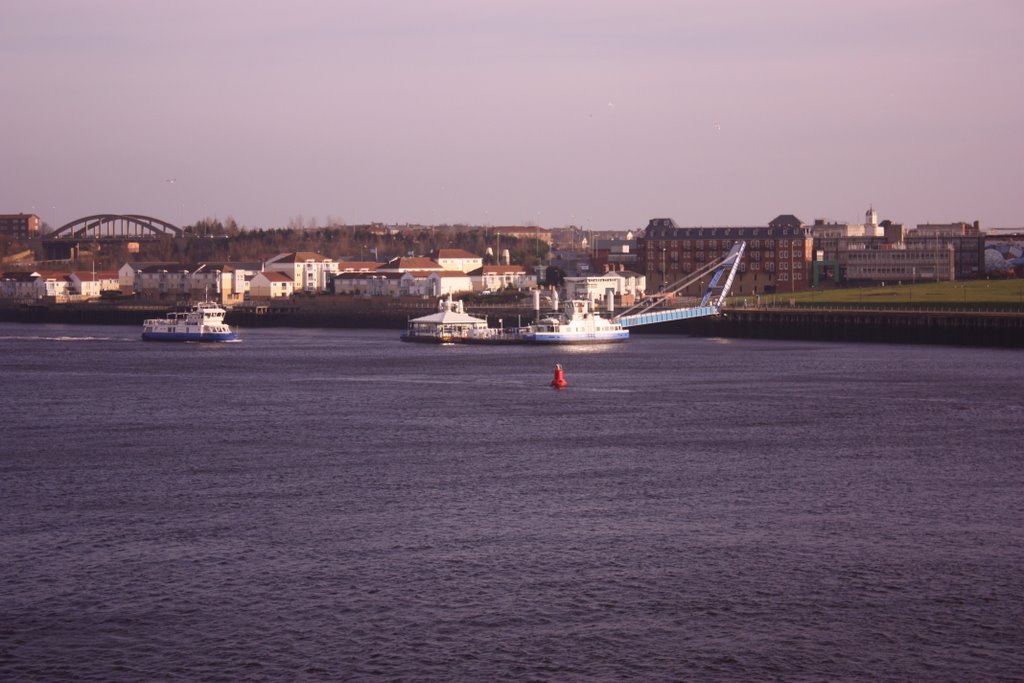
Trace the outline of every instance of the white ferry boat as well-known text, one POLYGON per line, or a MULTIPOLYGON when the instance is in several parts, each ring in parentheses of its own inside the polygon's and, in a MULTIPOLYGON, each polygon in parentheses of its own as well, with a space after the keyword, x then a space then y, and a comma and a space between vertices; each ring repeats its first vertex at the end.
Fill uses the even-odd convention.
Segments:
POLYGON ((583 300, 569 300, 564 302, 562 315, 545 317, 533 324, 520 329, 518 333, 524 343, 551 344, 568 344, 601 343, 625 341, 629 338, 629 331, 616 321, 600 316, 593 308, 592 302, 583 300))
POLYGON ((495 328, 489 327, 486 320, 467 315, 461 301, 454 301, 450 298, 439 302, 439 309, 437 313, 411 320, 408 328, 400 337, 402 341, 442 343, 500 344, 581 344, 626 341, 630 332, 617 322, 600 316, 593 309, 591 302, 580 300, 565 301, 562 313, 546 317, 533 324, 521 327, 495 328))
POLYGON ((165 318, 145 320, 143 326, 142 339, 146 341, 174 341, 221 342, 237 340, 237 334, 223 321, 227 311, 215 303, 206 301, 196 304, 185 311, 168 313, 165 318))

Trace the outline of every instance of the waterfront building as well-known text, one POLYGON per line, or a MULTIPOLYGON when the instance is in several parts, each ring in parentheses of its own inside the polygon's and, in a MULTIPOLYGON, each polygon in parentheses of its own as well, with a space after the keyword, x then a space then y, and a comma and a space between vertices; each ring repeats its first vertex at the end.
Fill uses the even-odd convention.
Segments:
POLYGON ((957 223, 944 225, 928 224, 918 224, 914 230, 907 233, 905 240, 908 249, 916 249, 926 254, 946 252, 952 256, 951 279, 958 280, 979 278, 983 276, 985 271, 985 237, 980 228, 980 223, 976 220, 973 224, 957 223))
MULTIPOLYGON (((809 289, 811 281, 813 247, 810 232, 799 219, 792 215, 780 215, 770 222, 767 227, 680 227, 670 218, 655 218, 650 221, 637 241, 642 273, 651 292, 667 286, 701 270, 706 265, 726 255, 737 241, 746 241, 746 248, 731 290, 734 295, 794 292, 809 289)), ((709 283, 700 280, 683 291, 684 295, 695 296, 709 283)))
POLYGON ((401 290, 401 280, 405 273, 401 272, 378 271, 343 273, 336 276, 334 282, 336 294, 349 294, 373 297, 399 297, 401 290))
POLYGON ((338 261, 337 266, 339 271, 330 280, 328 290, 334 294, 357 295, 365 294, 369 289, 368 282, 371 274, 375 272, 382 264, 375 261, 338 261))
POLYGON ((292 275, 279 271, 270 270, 260 272, 253 276, 249 284, 249 298, 253 300, 267 300, 291 297, 295 291, 295 282, 292 275))
MULTIPOLYGON (((361 271, 344 271, 334 276, 332 280, 333 293, 341 295, 367 295, 371 289, 371 280, 376 277, 375 271, 371 270, 361 271)), ((401 275, 392 273, 392 275, 401 275)))
POLYGON ((223 305, 233 305, 241 303, 249 291, 251 279, 261 271, 261 263, 216 263, 204 262, 189 275, 191 299, 195 301, 215 301, 223 305))
POLYGON ((398 296, 415 296, 422 297, 441 296, 472 291, 472 282, 469 275, 460 271, 441 270, 443 271, 406 271, 400 275, 398 296))
POLYGON ((16 239, 29 239, 37 237, 40 235, 41 222, 38 215, 31 213, 27 214, 21 213, 16 214, 0 214, 0 235, 10 236, 16 239))
POLYGON ((133 269, 135 277, 135 292, 141 296, 148 298, 163 298, 186 299, 190 294, 190 284, 189 275, 195 268, 183 266, 179 264, 150 264, 137 269, 133 269))
POLYGON ((493 292, 509 288, 523 290, 530 289, 536 286, 537 280, 535 274, 527 273, 523 266, 515 265, 485 265, 469 273, 473 283, 472 291, 481 292, 493 292))
POLYGON ((977 223, 929 224, 918 225, 915 230, 905 231, 903 225, 883 220, 876 230, 864 230, 863 226, 828 223, 818 219, 810 229, 814 238, 815 259, 812 278, 813 286, 858 285, 873 285, 885 283, 937 282, 976 278, 984 272, 984 238, 977 223))
POLYGON ((16 271, 3 273, 0 277, 0 296, 11 299, 31 300, 54 299, 62 299, 68 297, 70 284, 67 273, 61 272, 39 271, 16 271))
POLYGON ((85 299, 95 299, 101 297, 104 292, 120 292, 119 275, 117 271, 90 271, 88 272, 72 272, 67 277, 69 284, 69 293, 85 299))
POLYGON ((0 274, 0 297, 7 299, 36 299, 36 280, 40 277, 40 273, 33 271, 9 271, 0 274))
POLYGON ((457 294, 469 293, 473 291, 473 280, 468 273, 452 271, 431 272, 427 277, 428 290, 426 295, 436 297, 457 294))
POLYGON ((483 258, 461 249, 438 249, 436 256, 436 261, 440 266, 446 270, 457 271, 465 273, 471 272, 483 266, 483 258))
POLYGON ((119 284, 122 294, 126 296, 142 292, 142 279, 141 274, 144 269, 149 268, 157 268, 170 269, 181 268, 178 264, 171 262, 127 262, 118 269, 119 284))
POLYGON ((273 271, 286 273, 292 278, 295 291, 310 293, 328 292, 328 285, 331 276, 338 272, 337 263, 334 259, 310 252, 290 252, 280 254, 268 260, 264 266, 263 271, 273 271))

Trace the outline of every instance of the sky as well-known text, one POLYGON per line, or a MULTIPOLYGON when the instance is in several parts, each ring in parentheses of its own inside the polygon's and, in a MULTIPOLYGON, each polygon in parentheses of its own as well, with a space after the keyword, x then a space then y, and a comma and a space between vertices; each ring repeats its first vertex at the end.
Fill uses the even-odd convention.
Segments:
POLYGON ((883 218, 906 224, 980 221, 982 227, 1024 227, 1024 3, 1017 0, 506 0, 287 0, 4 0, 0 5, 0 79, 5 107, 0 117, 0 213, 35 212, 53 228, 94 213, 141 213, 184 226, 205 218, 228 219, 248 228, 360 223, 579 226, 596 230, 641 229, 651 217, 672 217, 682 226, 763 226, 779 214, 859 224, 870 206, 883 218))

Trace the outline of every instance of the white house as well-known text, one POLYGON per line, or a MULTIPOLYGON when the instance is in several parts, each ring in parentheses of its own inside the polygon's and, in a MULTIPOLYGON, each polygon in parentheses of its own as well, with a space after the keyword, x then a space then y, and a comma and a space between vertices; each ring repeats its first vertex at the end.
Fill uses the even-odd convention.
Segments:
POLYGON ((442 272, 432 272, 427 277, 428 295, 435 297, 444 296, 452 294, 468 293, 473 291, 473 285, 472 278, 466 273, 459 271, 444 271, 442 272))
POLYGON ((527 273, 523 266, 513 265, 486 265, 470 273, 473 283, 473 291, 495 291, 507 288, 522 290, 530 289, 536 286, 537 279, 535 274, 527 273))
POLYGON ((433 287, 436 281, 431 281, 429 275, 440 275, 442 271, 408 271, 401 274, 399 282, 399 296, 431 296, 433 287))
POLYGON ((79 295, 88 299, 99 298, 104 291, 120 291, 119 273, 115 271, 98 271, 96 272, 72 272, 67 276, 70 293, 79 295))
POLYGON ((249 284, 249 293, 250 299, 258 300, 273 299, 289 297, 294 293, 295 284, 291 275, 277 271, 263 271, 253 276, 249 284))
POLYGON ((0 293, 4 298, 19 299, 37 299, 43 297, 45 290, 45 279, 43 279, 44 284, 39 284, 42 276, 39 272, 5 272, 0 278, 0 293))
POLYGON ((483 258, 461 249, 439 249, 437 252, 436 261, 440 266, 446 270, 457 271, 468 273, 479 268, 483 265, 483 258))
POLYGON ((334 259, 310 252, 291 252, 277 255, 266 262, 263 271, 285 272, 292 278, 295 290, 310 293, 328 292, 328 284, 330 276, 338 272, 338 264, 334 259))

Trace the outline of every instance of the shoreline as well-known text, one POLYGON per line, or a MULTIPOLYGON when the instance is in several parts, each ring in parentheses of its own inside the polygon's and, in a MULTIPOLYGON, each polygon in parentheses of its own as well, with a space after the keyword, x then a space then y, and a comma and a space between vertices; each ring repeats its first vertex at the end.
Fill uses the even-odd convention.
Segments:
MULTIPOLYGON (((684 320, 630 329, 632 334, 681 334, 690 336, 848 342, 949 345, 1009 348, 1024 348, 1024 314, 977 311, 906 311, 877 309, 733 308, 716 317, 684 320)), ((229 310, 226 323, 245 328, 272 327, 374 329, 403 330, 410 318, 427 314, 436 309, 435 304, 416 301, 317 300, 311 299, 259 313, 238 309, 229 310)), ((174 305, 99 302, 78 304, 30 305, 0 304, 1 322, 112 325, 141 325, 146 318, 161 317, 174 305)), ((494 325, 502 318, 507 325, 532 321, 534 310, 517 306, 470 307, 474 315, 486 318, 494 325)))

